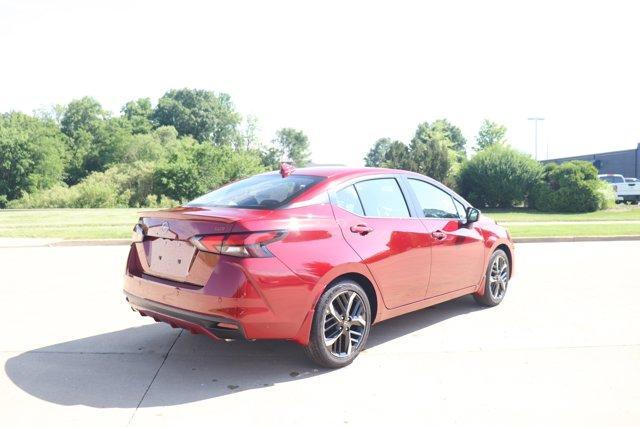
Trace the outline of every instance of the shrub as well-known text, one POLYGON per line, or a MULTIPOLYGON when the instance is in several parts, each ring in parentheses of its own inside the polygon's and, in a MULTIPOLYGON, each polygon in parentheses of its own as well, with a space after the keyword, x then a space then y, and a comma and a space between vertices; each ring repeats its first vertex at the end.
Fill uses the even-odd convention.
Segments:
POLYGON ((126 198, 126 205, 133 207, 137 207, 146 206, 148 196, 156 194, 154 187, 153 178, 156 165, 151 162, 138 161, 131 164, 118 164, 110 168, 103 173, 93 173, 90 177, 94 175, 103 179, 105 183, 110 183, 117 188, 122 194, 122 198, 126 198))
POLYGON ((76 193, 76 197, 73 207, 80 208, 104 208, 127 207, 129 199, 131 195, 131 190, 127 189, 122 191, 115 179, 108 172, 94 172, 72 188, 76 193))
POLYGON ((183 141, 179 146, 173 147, 166 161, 157 166, 154 175, 154 184, 157 194, 163 194, 175 200, 190 200, 226 183, 264 171, 259 153, 249 150, 235 150, 228 146, 217 146, 207 143, 199 143, 183 141))
POLYGON ((77 197, 75 190, 69 187, 65 184, 60 184, 51 188, 37 192, 31 193, 24 193, 22 197, 7 203, 7 208, 19 209, 42 208, 70 208, 75 207, 75 201, 77 197))
POLYGON ((25 193, 21 198, 8 203, 8 207, 13 208, 92 208, 135 207, 167 207, 174 206, 178 203, 165 196, 157 194, 154 190, 153 182, 155 167, 153 163, 147 162, 137 162, 133 164, 118 164, 103 172, 94 172, 72 187, 61 184, 49 189, 29 194, 25 193))
POLYGON ((539 180, 543 170, 542 166, 530 156, 505 145, 497 144, 487 148, 465 163, 461 165, 457 180, 457 185, 461 194, 477 207, 507 208, 526 201, 531 191, 539 180))
POLYGON ((616 201, 617 195, 612 186, 604 181, 598 180, 598 188, 597 190, 599 195, 600 203, 599 210, 610 209, 614 207, 616 201))
POLYGON ((159 196, 151 194, 147 196, 144 206, 152 208, 169 208, 174 207, 179 205, 179 202, 169 198, 163 195, 159 196))
POLYGON ((598 170, 590 163, 583 161, 571 161, 560 165, 554 164, 549 164, 545 166, 542 180, 536 187, 532 194, 532 206, 538 210, 550 212, 590 212, 609 207, 612 199, 610 192, 597 177, 598 170))

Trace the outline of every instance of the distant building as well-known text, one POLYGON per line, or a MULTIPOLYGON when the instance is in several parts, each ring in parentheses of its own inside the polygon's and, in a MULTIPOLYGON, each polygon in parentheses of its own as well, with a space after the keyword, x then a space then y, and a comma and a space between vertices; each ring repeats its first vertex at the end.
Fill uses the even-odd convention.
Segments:
POLYGON ((591 162, 598 170, 602 174, 610 173, 621 174, 625 177, 633 177, 640 178, 640 142, 635 149, 608 152, 545 160, 541 163, 562 163, 574 160, 582 160, 591 162))

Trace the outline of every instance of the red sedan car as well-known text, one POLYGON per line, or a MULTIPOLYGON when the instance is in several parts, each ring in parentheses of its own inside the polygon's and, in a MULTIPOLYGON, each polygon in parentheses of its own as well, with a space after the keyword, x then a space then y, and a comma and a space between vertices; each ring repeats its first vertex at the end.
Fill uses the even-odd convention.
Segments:
POLYGON ((480 305, 495 306, 503 300, 513 268, 513 244, 506 230, 486 217, 449 188, 423 175, 400 170, 369 168, 305 168, 261 174, 224 186, 179 208, 145 213, 134 229, 134 239, 127 262, 124 290, 129 304, 142 315, 218 339, 287 339, 305 346, 310 359, 323 366, 334 368, 348 365, 365 346, 372 324, 471 293, 480 305))

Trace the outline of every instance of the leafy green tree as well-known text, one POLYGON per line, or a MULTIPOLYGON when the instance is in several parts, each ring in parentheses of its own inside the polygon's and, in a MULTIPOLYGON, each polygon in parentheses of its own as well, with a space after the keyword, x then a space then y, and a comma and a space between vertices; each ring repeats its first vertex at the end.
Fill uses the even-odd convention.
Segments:
MULTIPOLYGON (((263 171, 266 164, 277 167, 281 157, 302 166, 308 163, 310 155, 308 137, 300 131, 289 128, 281 129, 267 149, 262 151, 258 145, 256 118, 248 117, 244 127, 228 95, 199 90, 182 89, 167 91, 154 110, 148 98, 133 100, 123 107, 120 116, 113 117, 94 98, 86 97, 74 100, 64 107, 59 106, 36 112, 33 117, 18 113, 0 115, 0 207, 8 203, 12 207, 96 207, 173 205, 175 200, 188 200, 231 181, 263 171)), ((400 151, 391 147, 391 153, 404 160, 407 147, 399 143, 400 151)), ((389 155, 385 162, 397 161, 394 155, 389 155)))
POLYGON ((154 187, 158 194, 162 194, 176 200, 189 200, 229 182, 264 171, 260 157, 256 152, 248 150, 235 150, 229 146, 216 146, 209 144, 198 144, 194 140, 182 139, 169 146, 169 154, 166 160, 157 167, 154 176, 154 187))
POLYGON ((477 152, 496 144, 505 144, 506 142, 505 136, 507 131, 506 127, 498 124, 498 123, 485 119, 482 124, 476 138, 477 147, 473 147, 477 152))
POLYGON ((267 169, 271 170, 275 170, 279 169, 281 161, 283 161, 283 156, 281 150, 273 146, 267 146, 269 147, 264 147, 258 152, 261 158, 261 162, 267 169))
POLYGON ((374 145, 367 154, 364 159, 366 167, 381 167, 385 159, 386 154, 391 146, 392 142, 391 138, 379 138, 374 144, 374 145))
POLYGON ((245 121, 242 132, 242 144, 236 148, 251 150, 258 148, 258 120, 254 115, 250 115, 245 118, 245 121))
POLYGON ((20 197, 23 192, 30 192, 51 187, 61 181, 67 161, 66 138, 58 129, 55 123, 50 120, 44 120, 28 116, 22 113, 15 112, 0 115, 0 198, 4 202, 20 197))
POLYGON ((87 163, 90 157, 96 158, 97 156, 93 147, 95 136, 100 132, 104 125, 104 121, 110 116, 107 113, 96 100, 90 97, 83 98, 71 101, 65 109, 60 122, 60 128, 63 133, 68 136, 70 159, 67 174, 66 181, 71 184, 75 184, 94 170, 87 163))
POLYGON ((123 156, 122 161, 126 163, 132 163, 142 161, 156 162, 164 160, 168 154, 168 147, 179 142, 177 132, 172 126, 165 126, 156 129, 146 134, 137 134, 132 136, 130 141, 126 146, 126 151, 123 156))
POLYGON ((272 169, 277 169, 281 160, 290 161, 296 166, 303 167, 309 163, 310 151, 310 145, 307 137, 302 131, 291 128, 283 128, 277 131, 276 136, 271 143, 271 147, 268 147, 263 153, 263 164, 272 169))
POLYGON ((178 132, 174 127, 170 126, 163 126, 158 128, 153 132, 157 139, 164 145, 168 145, 174 143, 178 138, 178 132))
POLYGON ((459 192, 474 205, 481 208, 485 207, 496 208, 509 208, 515 205, 526 201, 542 175, 543 169, 541 165, 530 156, 514 149, 507 145, 495 144, 480 152, 467 162, 462 165, 458 179, 459 192))
POLYGON ((60 126, 61 120, 64 115, 67 106, 60 104, 56 104, 51 106, 37 109, 34 112, 33 116, 44 121, 48 122, 52 122, 59 126, 60 126))
POLYGON ((390 144, 385 153, 383 160, 380 164, 380 167, 399 169, 410 169, 410 151, 408 146, 400 141, 394 140, 390 144))
POLYGON ((127 102, 121 111, 123 115, 131 124, 133 134, 145 134, 150 133, 153 127, 151 120, 153 110, 151 102, 149 98, 141 98, 133 101, 127 102))
POLYGON ((83 98, 71 101, 65 109, 60 122, 61 131, 69 137, 75 139, 83 132, 93 133, 98 126, 109 116, 108 112, 104 110, 98 101, 90 97, 83 97, 83 98))
MULTIPOLYGON (((61 119, 61 129, 69 138, 70 163, 67 172, 66 182, 74 185, 93 172, 103 171, 112 165, 130 160, 133 149, 130 145, 141 141, 134 138, 134 134, 144 135, 140 132, 151 130, 150 124, 145 116, 149 114, 150 104, 148 98, 128 103, 123 110, 124 114, 120 117, 111 117, 94 98, 85 97, 71 102, 67 107, 61 119)), ((140 157, 132 156, 137 161, 140 157)))
POLYGON ((125 158, 133 139, 131 123, 123 117, 115 117, 103 121, 97 128, 93 136, 93 140, 90 150, 85 159, 84 166, 87 172, 102 171, 115 164, 123 162, 125 158))
POLYGON ((419 124, 412 142, 410 159, 412 159, 411 169, 431 176, 452 187, 456 186, 457 175, 462 164, 466 159, 466 141, 460 129, 445 119, 439 119, 430 124, 426 122, 419 124), (444 160, 443 146, 447 152, 447 160, 444 160), (448 171, 443 172, 446 166, 448 171), (416 143, 422 142, 423 146, 416 143))
POLYGON ((409 149, 409 158, 406 164, 408 169, 431 177, 439 181, 444 181, 448 174, 451 166, 450 149, 447 141, 443 139, 443 133, 434 131, 434 128, 425 122, 419 125, 411 142, 409 149))
POLYGON ((238 127, 241 121, 241 116, 237 113, 229 95, 222 93, 216 95, 214 92, 203 90, 185 88, 166 92, 160 99, 152 117, 157 126, 173 126, 181 136, 191 136, 200 142, 209 141, 217 145, 236 144, 241 137, 238 127))
POLYGON ((466 140, 462 134, 461 130, 456 126, 452 124, 446 119, 440 119, 435 121, 429 126, 425 123, 422 125, 427 125, 426 134, 427 132, 427 138, 422 136, 423 139, 433 139, 445 144, 447 147, 455 152, 460 154, 464 157, 466 157, 466 140))

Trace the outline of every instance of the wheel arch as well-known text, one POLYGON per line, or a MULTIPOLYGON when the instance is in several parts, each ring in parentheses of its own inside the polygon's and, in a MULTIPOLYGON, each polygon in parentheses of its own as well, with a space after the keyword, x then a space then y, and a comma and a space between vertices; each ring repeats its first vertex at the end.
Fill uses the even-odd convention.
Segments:
POLYGON ((486 282, 485 278, 486 272, 487 267, 488 269, 488 263, 495 251, 499 250, 503 250, 507 256, 509 264, 509 277, 513 276, 513 248, 511 244, 507 241, 498 241, 488 252, 479 286, 476 294, 483 295, 485 291, 486 282))
POLYGON ((359 273, 352 272, 354 273, 346 273, 337 277, 331 281, 328 286, 325 287, 325 290, 334 284, 339 282, 343 280, 350 280, 354 281, 360 285, 364 291, 368 298, 371 306, 372 319, 372 323, 374 323, 378 313, 378 296, 375 288, 373 284, 369 279, 369 278, 359 273))
POLYGON ((513 269, 513 257, 511 248, 506 244, 504 243, 500 243, 502 244, 497 245, 493 251, 491 252, 491 256, 495 251, 499 250, 503 250, 507 256, 509 264, 509 279, 512 275, 513 269))
POLYGON ((368 275, 365 267, 359 263, 350 263, 335 268, 326 274, 318 282, 313 299, 313 303, 308 312, 298 332, 293 340, 298 343, 304 345, 308 344, 313 317, 317 303, 323 293, 331 286, 341 280, 353 280, 361 286, 369 299, 373 318, 371 323, 374 323, 376 319, 381 317, 380 315, 384 307, 384 302, 375 282, 368 275))

